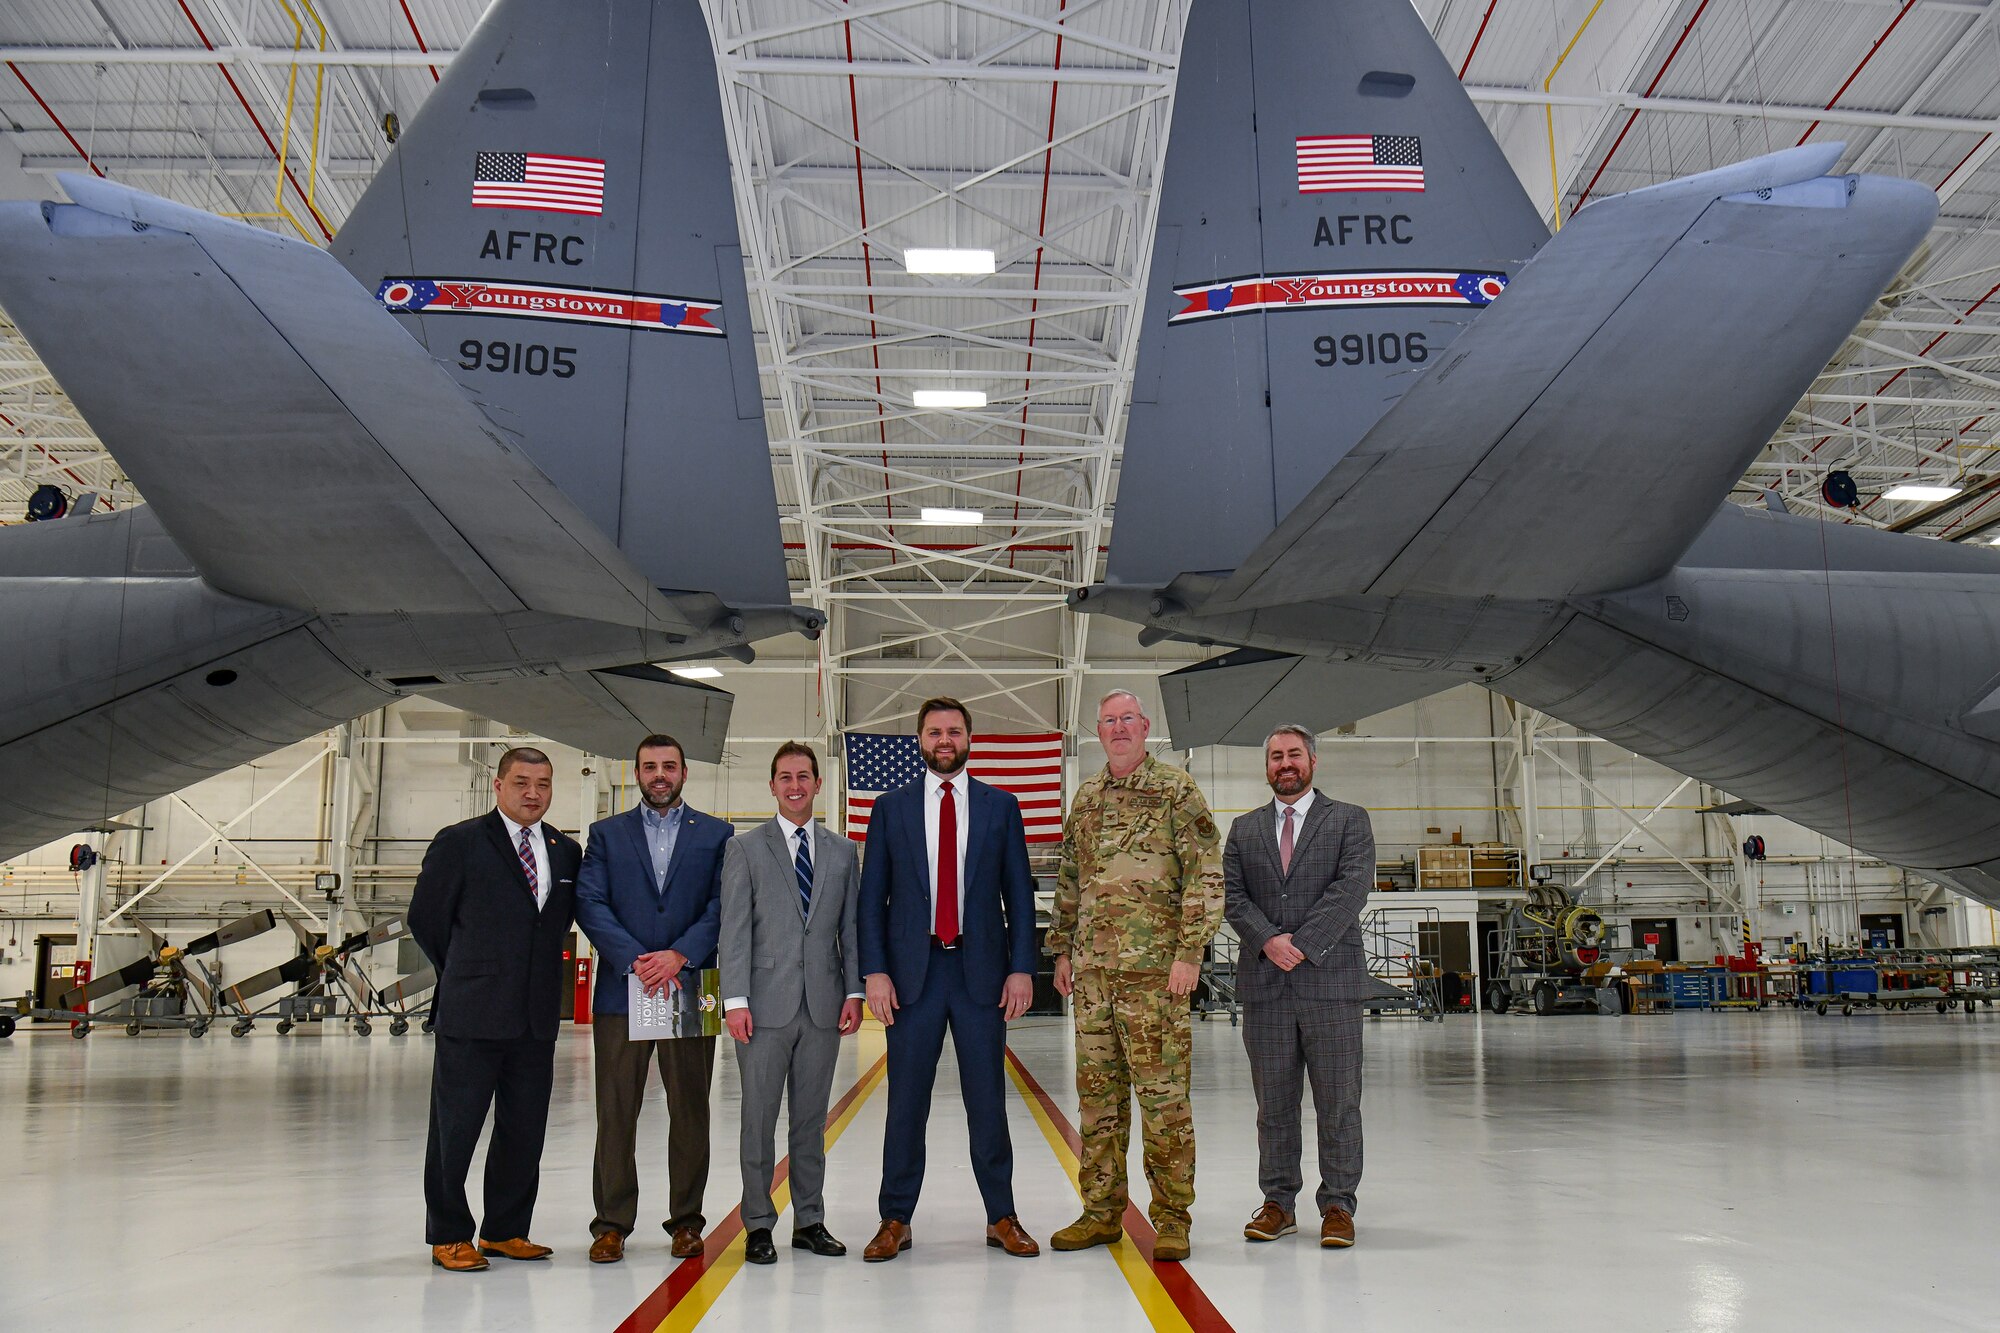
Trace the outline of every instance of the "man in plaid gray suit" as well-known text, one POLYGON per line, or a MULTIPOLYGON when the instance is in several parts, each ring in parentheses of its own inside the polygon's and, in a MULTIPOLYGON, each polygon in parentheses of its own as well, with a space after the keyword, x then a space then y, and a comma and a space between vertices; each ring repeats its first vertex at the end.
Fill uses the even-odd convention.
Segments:
POLYGON ((1237 980, 1244 1034, 1258 1109, 1259 1183, 1265 1199, 1244 1230, 1247 1240, 1269 1241, 1297 1231, 1294 1206, 1301 1184, 1303 1078, 1311 1079, 1316 1110, 1322 1247, 1345 1248, 1354 1244, 1353 1216, 1362 1165, 1362 1002, 1370 988, 1358 921, 1375 878, 1374 836, 1366 810, 1327 797, 1313 788, 1317 740, 1304 726, 1286 725, 1272 730, 1265 743, 1266 777, 1277 799, 1234 820, 1224 851, 1225 915, 1242 944, 1237 980))

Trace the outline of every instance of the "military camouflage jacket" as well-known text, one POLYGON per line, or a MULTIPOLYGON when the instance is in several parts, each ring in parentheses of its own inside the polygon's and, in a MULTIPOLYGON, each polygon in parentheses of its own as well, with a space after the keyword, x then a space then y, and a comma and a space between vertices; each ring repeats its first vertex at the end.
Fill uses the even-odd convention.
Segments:
POLYGON ((1223 898, 1219 834, 1202 792, 1189 774, 1149 756, 1125 778, 1112 778, 1107 767, 1082 783, 1065 819, 1059 879, 1047 945, 1053 955, 1070 954, 1073 967, 1133 971, 1164 971, 1176 960, 1198 965, 1222 918, 1223 898))

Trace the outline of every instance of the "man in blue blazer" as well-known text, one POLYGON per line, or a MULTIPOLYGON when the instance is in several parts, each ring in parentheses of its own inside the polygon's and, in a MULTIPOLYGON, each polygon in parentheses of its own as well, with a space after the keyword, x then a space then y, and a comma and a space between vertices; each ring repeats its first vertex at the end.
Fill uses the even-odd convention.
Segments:
POLYGON ((593 1173, 592 1262, 619 1262, 637 1217, 636 1131, 651 1058, 656 1050, 670 1118, 668 1158, 671 1252, 681 1258, 701 1253, 710 1135, 709 1096, 717 1039, 707 1036, 654 1041, 628 1039, 628 975, 636 974, 649 990, 684 985, 700 987, 700 970, 716 966, 723 852, 735 829, 727 820, 696 812, 681 799, 687 773, 683 748, 672 737, 649 734, 638 746, 634 768, 642 799, 633 810, 593 823, 577 881, 576 918, 599 956, 593 1023, 597 1136, 593 1173))
POLYGON ((988 1214, 987 1243, 1019 1258, 1039 1254, 1039 1246, 1018 1224, 1011 1186, 1013 1158, 1006 1118, 1005 1025, 1029 1007, 1037 948, 1034 894, 1019 803, 1012 795, 967 776, 972 721, 964 704, 937 697, 920 706, 916 728, 926 770, 920 781, 879 797, 870 816, 860 890, 859 949, 868 1007, 886 1027, 888 1106, 878 1232, 863 1252, 867 1262, 889 1261, 911 1246, 910 1224, 925 1168, 925 1135, 936 1069, 947 1027, 952 1035, 968 1123, 972 1168, 988 1214))

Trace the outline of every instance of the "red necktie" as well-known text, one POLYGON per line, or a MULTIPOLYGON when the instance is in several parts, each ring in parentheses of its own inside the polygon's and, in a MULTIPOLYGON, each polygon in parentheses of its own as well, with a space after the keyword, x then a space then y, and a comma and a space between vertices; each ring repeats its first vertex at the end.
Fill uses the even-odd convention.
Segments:
POLYGON ((956 942, 959 934, 959 872, 957 850, 957 820, 951 782, 947 781, 941 784, 936 884, 937 896, 935 934, 941 943, 948 946, 956 942))

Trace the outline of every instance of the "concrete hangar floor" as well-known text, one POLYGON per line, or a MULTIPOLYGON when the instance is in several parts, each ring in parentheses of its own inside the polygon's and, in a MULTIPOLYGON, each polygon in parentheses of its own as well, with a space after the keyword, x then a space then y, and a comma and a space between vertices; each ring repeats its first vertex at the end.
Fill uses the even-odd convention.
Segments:
POLYGON ((1198 1196, 1190 1262, 1151 1266, 1139 1240, 1069 1255, 1046 1251, 1048 1234, 1074 1216, 1070 1037, 1063 1019, 1030 1017, 1013 1026, 1010 1108, 1021 1216, 1046 1252, 1022 1261, 985 1247, 951 1069, 939 1071, 927 1182, 908 1255, 867 1266, 857 1256, 874 1227, 884 1105, 873 1022, 844 1050, 827 1190, 830 1226, 852 1253, 831 1261, 781 1247, 775 1268, 745 1267, 735 1221, 737 1089, 733 1059, 718 1061, 708 1255, 678 1264, 656 1225, 665 1197, 664 1109, 657 1088, 642 1124, 640 1228, 621 1266, 586 1263, 592 1131, 590 1041, 577 1028, 564 1033, 535 1236, 558 1249, 553 1261, 452 1276, 431 1267, 422 1239, 421 1173, 431 1052, 423 1037, 256 1034, 240 1041, 28 1028, 0 1047, 0 1167, 7 1181, 0 1330, 513 1329, 1143 1330, 1616 1328, 1621 1330, 1992 1329, 2000 1317, 2000 1269, 1992 1263, 1991 1201, 2000 1195, 2000 1015, 1710 1013, 1642 1018, 1454 1016, 1440 1025, 1386 1016, 1366 1029, 1367 1166, 1353 1251, 1321 1251, 1306 1235, 1250 1246, 1239 1230, 1256 1204, 1254 1111, 1238 1032, 1218 1018, 1197 1026, 1198 1196))

